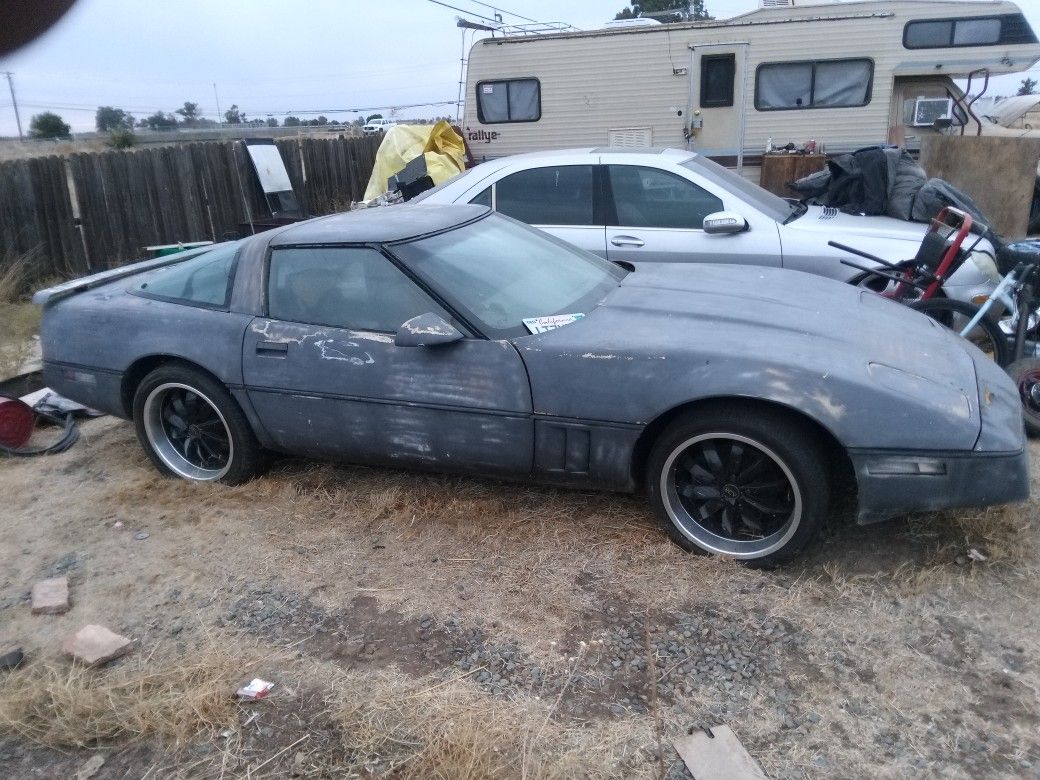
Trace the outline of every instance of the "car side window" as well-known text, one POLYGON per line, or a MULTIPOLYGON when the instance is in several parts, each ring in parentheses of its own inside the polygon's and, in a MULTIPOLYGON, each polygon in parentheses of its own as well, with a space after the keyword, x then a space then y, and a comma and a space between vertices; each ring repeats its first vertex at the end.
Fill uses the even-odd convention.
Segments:
POLYGON ((230 298, 233 272, 240 243, 236 242, 213 249, 193 258, 157 270, 149 274, 133 288, 134 292, 144 296, 210 308, 227 308, 230 298))
POLYGON ((572 165, 537 168, 514 173, 495 183, 495 207, 497 211, 531 225, 557 225, 580 226, 593 225, 593 167, 589 165, 572 165))
POLYGON ((487 206, 488 208, 492 207, 492 187, 487 187, 479 194, 469 201, 472 204, 487 206))
POLYGON ((610 165, 608 169, 618 226, 683 229, 702 229, 704 218, 709 214, 723 210, 722 200, 686 179, 666 171, 638 166, 610 165))
POLYGON ((405 320, 432 311, 450 320, 446 312, 409 278, 377 250, 364 247, 308 247, 275 249, 271 253, 268 289, 268 316, 278 320, 351 329, 394 333, 405 320))

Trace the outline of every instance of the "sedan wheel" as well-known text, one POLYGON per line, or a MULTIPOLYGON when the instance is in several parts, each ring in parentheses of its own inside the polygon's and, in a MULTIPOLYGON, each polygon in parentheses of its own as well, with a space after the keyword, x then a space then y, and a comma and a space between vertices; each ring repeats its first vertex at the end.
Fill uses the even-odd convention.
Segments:
POLYGON ((238 405, 221 384, 202 372, 189 366, 171 364, 157 369, 145 377, 135 392, 133 414, 139 440, 158 469, 167 474, 194 481, 219 481, 236 485, 252 477, 259 465, 261 450, 249 424, 238 405))
POLYGON ((227 424, 213 401, 194 388, 178 383, 165 383, 152 390, 144 401, 144 425, 149 444, 170 470, 190 480, 217 480, 226 474, 232 462, 234 447, 227 424))
POLYGON ((672 538, 687 549, 731 556, 744 561, 771 564, 792 557, 815 536, 826 512, 829 499, 826 464, 814 435, 787 417, 765 409, 764 414, 723 412, 717 415, 679 418, 658 441, 650 457, 648 480, 651 497, 672 538))

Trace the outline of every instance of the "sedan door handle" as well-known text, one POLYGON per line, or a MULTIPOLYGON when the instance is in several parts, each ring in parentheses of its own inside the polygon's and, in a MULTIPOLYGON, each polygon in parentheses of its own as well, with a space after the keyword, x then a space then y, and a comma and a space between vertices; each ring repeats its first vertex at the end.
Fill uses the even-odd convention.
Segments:
POLYGON ((617 247, 640 247, 644 246, 644 242, 639 238, 632 236, 623 236, 617 236, 611 239, 611 244, 617 247))
POLYGON ((288 350, 288 343, 280 342, 261 341, 256 343, 256 354, 261 356, 272 357, 286 357, 288 350))

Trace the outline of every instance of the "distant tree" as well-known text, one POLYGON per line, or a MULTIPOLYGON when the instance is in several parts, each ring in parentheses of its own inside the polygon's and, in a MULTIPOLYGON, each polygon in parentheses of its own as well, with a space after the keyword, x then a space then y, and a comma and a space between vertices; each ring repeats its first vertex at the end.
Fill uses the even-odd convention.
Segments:
POLYGON ((365 118, 361 117, 358 117, 350 122, 351 125, 359 127, 362 127, 366 122, 365 118))
POLYGON ((637 18, 643 16, 655 16, 673 11, 684 21, 712 19, 705 6, 704 0, 630 0, 630 6, 623 9, 615 15, 615 19, 624 19, 637 18))
POLYGON ((99 106, 96 112, 96 128, 98 132, 104 133, 116 130, 132 128, 134 125, 134 119, 132 115, 123 110, 109 106, 99 106))
POLYGON ((173 114, 157 111, 152 115, 143 119, 138 122, 138 127, 147 127, 154 131, 169 131, 175 129, 177 125, 177 119, 173 114))
POLYGON ((1035 94, 1035 90, 1038 84, 1037 80, 1028 77, 1023 79, 1016 95, 1030 95, 1035 94))
POLYGON ((198 125, 199 113, 199 104, 194 102, 185 101, 182 107, 174 111, 183 117, 183 124, 188 127, 192 127, 198 125))
POLYGON ((279 120, 274 117, 268 117, 266 120, 266 125, 269 127, 279 127, 279 120))
POLYGON ((288 127, 297 127, 301 125, 301 121, 299 117, 293 116, 287 116, 283 121, 283 126, 288 127))
POLYGON ((241 124, 246 122, 245 114, 241 112, 236 104, 232 104, 228 110, 224 112, 225 121, 229 124, 241 124))
POLYGON ((31 138, 52 139, 69 138, 71 134, 71 128, 60 116, 52 112, 43 112, 32 117, 29 132, 31 138))
POLYGON ((133 147, 137 145, 138 137, 131 127, 120 127, 111 129, 108 133, 107 145, 116 149, 124 149, 133 147))
POLYGON ((371 115, 366 118, 364 124, 371 123, 375 119, 382 119, 383 115, 379 113, 371 115))
POLYGON ((317 125, 322 126, 329 124, 328 118, 322 115, 317 118, 316 123, 317 125))

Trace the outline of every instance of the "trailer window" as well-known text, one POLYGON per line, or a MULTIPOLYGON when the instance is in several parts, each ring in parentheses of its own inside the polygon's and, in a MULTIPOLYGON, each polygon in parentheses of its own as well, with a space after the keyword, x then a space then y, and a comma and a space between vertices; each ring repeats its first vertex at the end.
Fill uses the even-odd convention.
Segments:
POLYGON ((504 178, 495 184, 495 207, 497 211, 531 225, 552 225, 585 226, 593 224, 593 169, 591 165, 576 165, 572 166, 554 166, 531 169, 515 173, 504 178))
POLYGON ((514 122, 525 122, 538 121, 541 115, 540 94, 540 82, 533 78, 497 81, 482 81, 476 85, 476 96, 479 121, 484 124, 514 122))
POLYGON ((872 86, 873 60, 861 59, 827 60, 762 64, 758 68, 756 76, 755 107, 759 111, 811 108, 830 108, 863 106, 870 102, 872 86))
POLYGON ((903 44, 906 49, 917 49, 1038 43, 1037 38, 1023 15, 1019 13, 996 16, 922 20, 909 21, 904 27, 903 44))
POLYGON ((700 61, 700 107, 705 108, 734 106, 735 54, 703 55, 700 61))

